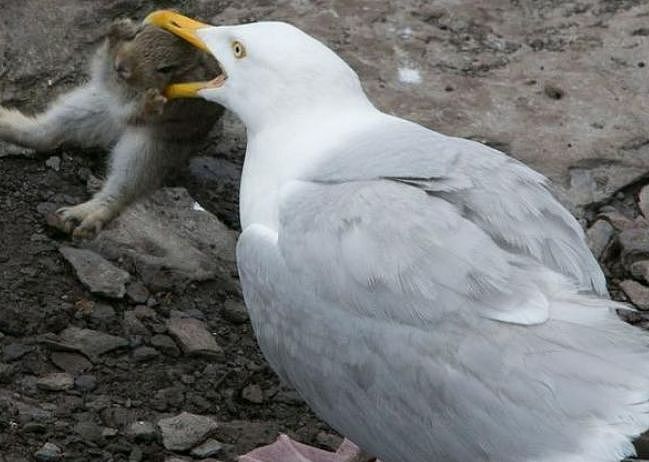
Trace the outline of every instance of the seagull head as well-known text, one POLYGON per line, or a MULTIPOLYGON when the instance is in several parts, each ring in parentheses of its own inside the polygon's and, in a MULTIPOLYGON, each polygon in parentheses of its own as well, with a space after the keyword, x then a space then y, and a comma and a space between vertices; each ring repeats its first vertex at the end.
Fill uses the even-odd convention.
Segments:
POLYGON ((184 39, 195 46, 212 54, 219 63, 222 72, 211 81, 178 83, 167 88, 167 98, 198 97, 218 103, 235 112, 249 128, 289 116, 295 117, 318 110, 336 109, 344 112, 346 107, 356 105, 370 105, 362 89, 358 76, 344 61, 325 45, 292 25, 282 22, 262 22, 231 26, 213 26, 191 19, 172 11, 160 10, 150 14, 144 21, 167 30, 184 39))

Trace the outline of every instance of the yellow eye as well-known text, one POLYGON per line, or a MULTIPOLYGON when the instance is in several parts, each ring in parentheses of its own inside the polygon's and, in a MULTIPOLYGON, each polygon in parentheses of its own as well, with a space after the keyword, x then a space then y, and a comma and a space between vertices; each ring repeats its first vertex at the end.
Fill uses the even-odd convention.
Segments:
POLYGON ((234 54, 237 59, 240 59, 246 56, 246 52, 245 48, 242 43, 238 41, 234 41, 231 46, 234 54))

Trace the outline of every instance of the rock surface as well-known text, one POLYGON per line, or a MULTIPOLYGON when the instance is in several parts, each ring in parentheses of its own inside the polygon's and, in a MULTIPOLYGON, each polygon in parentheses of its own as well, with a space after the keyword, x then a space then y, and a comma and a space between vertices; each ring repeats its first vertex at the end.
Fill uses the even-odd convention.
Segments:
POLYGON ((222 356, 223 352, 212 335, 206 328, 203 322, 192 318, 172 318, 167 323, 167 327, 171 336, 176 339, 184 353, 191 355, 214 357, 222 356))
POLYGON ((217 428, 217 424, 212 418, 183 412, 177 416, 165 419, 161 419, 158 423, 162 436, 164 445, 166 449, 176 451, 185 451, 205 441, 207 437, 214 433, 217 428))
MULTIPOLYGON (((190 282, 218 278, 235 271, 234 260, 236 234, 228 229, 213 215, 193 208, 194 201, 183 188, 168 188, 159 191, 144 201, 129 208, 115 220, 93 240, 86 243, 87 246, 112 259, 119 259, 131 262, 133 272, 139 276, 145 286, 155 291, 184 287, 190 282)), ((144 298, 144 293, 136 295, 131 288, 131 298, 135 297, 138 301, 144 298)))
POLYGON ((129 273, 115 266, 99 255, 91 251, 83 249, 77 249, 72 247, 62 246, 60 251, 66 259, 74 268, 81 282, 93 293, 115 298, 122 298, 126 292, 125 284, 130 278, 129 273))

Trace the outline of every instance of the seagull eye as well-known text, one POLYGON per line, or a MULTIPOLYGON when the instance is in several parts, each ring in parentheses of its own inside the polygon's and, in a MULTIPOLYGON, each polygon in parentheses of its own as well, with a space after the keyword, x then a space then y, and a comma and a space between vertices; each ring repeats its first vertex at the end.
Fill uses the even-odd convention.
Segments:
POLYGON ((232 49, 234 54, 237 59, 240 59, 246 56, 246 52, 245 48, 242 43, 238 41, 234 41, 233 43, 232 41, 232 49))

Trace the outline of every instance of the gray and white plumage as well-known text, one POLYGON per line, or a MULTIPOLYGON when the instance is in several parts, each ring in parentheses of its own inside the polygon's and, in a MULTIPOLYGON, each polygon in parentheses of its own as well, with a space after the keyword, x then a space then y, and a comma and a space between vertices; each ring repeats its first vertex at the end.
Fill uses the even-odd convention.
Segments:
POLYGON ((244 295, 261 348, 272 367, 333 427, 384 462, 475 461, 520 462, 615 462, 634 452, 630 439, 649 427, 649 354, 647 334, 618 320, 607 294, 603 275, 587 246, 578 223, 553 197, 543 176, 499 152, 472 141, 448 137, 376 110, 364 95, 355 73, 329 49, 299 30, 282 23, 260 23, 241 26, 204 28, 197 33, 218 59, 229 78, 222 87, 203 90, 202 96, 221 103, 238 113, 248 128, 248 146, 241 186, 241 234, 236 252, 244 295), (228 48, 234 40, 245 45, 248 57, 238 60, 228 48))

